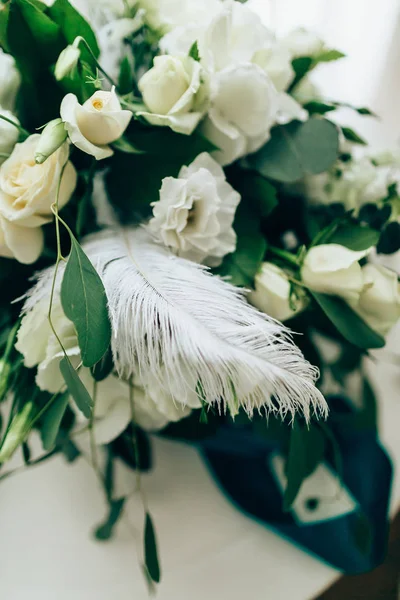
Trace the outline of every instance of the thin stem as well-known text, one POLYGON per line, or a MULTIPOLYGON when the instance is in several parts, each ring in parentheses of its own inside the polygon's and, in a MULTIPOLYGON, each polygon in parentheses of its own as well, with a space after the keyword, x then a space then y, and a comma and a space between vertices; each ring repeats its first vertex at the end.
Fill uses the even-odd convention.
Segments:
POLYGON ((143 508, 146 513, 147 510, 147 502, 142 486, 141 474, 140 465, 140 455, 138 443, 135 413, 133 390, 133 383, 129 381, 129 398, 131 413, 132 438, 136 467, 136 488, 140 495, 143 504, 143 508))
POLYGON ((118 89, 117 85, 114 81, 103 68, 98 61, 95 56, 86 40, 82 37, 78 36, 77 40, 79 40, 76 45, 76 48, 79 44, 83 43, 90 54, 96 65, 96 66, 100 72, 104 75, 111 85, 118 89))
POLYGON ((30 133, 16 122, 9 118, 3 115, 0 115, 0 119, 7 122, 17 128, 20 132, 22 134, 26 137, 27 137, 31 134, 30 133))
POLYGON ((93 468, 98 474, 101 473, 98 460, 97 447, 96 443, 94 427, 95 413, 97 393, 97 381, 93 378, 93 407, 89 422, 88 428, 90 441, 91 460, 93 468))
POLYGON ((292 254, 291 253, 273 246, 268 246, 268 251, 272 254, 297 267, 299 266, 298 264, 297 257, 292 254))

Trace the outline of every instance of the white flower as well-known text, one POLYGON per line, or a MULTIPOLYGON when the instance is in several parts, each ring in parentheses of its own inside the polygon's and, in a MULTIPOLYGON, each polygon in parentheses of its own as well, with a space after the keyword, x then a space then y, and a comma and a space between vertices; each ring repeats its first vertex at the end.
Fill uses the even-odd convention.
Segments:
MULTIPOLYGON (((4 120, 0 118, 0 165, 4 162, 7 157, 1 155, 10 155, 14 147, 18 140, 19 136, 19 132, 18 128, 4 120)), ((12 112, 5 110, 0 107, 0 117, 3 116, 11 120, 19 125, 18 119, 14 116, 12 112)))
POLYGON ((287 49, 277 44, 274 44, 269 47, 263 48, 257 51, 253 56, 252 61, 263 69, 270 77, 278 92, 283 92, 287 90, 291 82, 293 81, 295 73, 292 66, 290 53, 287 49))
POLYGON ((35 152, 35 159, 36 163, 41 164, 46 161, 48 157, 52 154, 66 141, 67 133, 64 124, 60 118, 57 118, 49 122, 43 130, 41 134, 40 139, 35 152))
POLYGON ((138 0, 138 5, 145 10, 145 18, 147 22, 153 29, 163 31, 168 31, 176 27, 192 23, 202 24, 209 21, 213 14, 217 12, 221 5, 220 0, 183 1, 181 0, 138 0))
POLYGON ((34 263, 40 255, 43 248, 43 234, 40 227, 51 220, 51 205, 55 202, 62 170, 65 164, 59 194, 59 207, 62 208, 69 200, 75 188, 77 176, 72 163, 68 161, 69 149, 68 144, 64 143, 44 164, 35 164, 35 154, 41 135, 36 134, 29 136, 24 142, 16 144, 11 156, 0 166, 0 252, 3 256, 14 257, 22 263, 34 263))
POLYGON ((206 79, 206 75, 199 62, 189 57, 163 56, 155 57, 153 68, 146 72, 139 81, 139 88, 143 96, 144 102, 149 112, 139 112, 151 125, 161 125, 168 126, 176 132, 190 135, 198 125, 206 110, 208 101, 208 87, 206 79))
POLYGON ((361 293, 358 303, 352 305, 354 309, 370 327, 384 337, 400 318, 400 284, 396 273, 380 265, 368 264, 362 268, 364 287, 361 293))
POLYGON ((161 241, 178 255, 196 262, 202 262, 210 266, 217 266, 225 255, 234 251, 236 246, 236 235, 232 227, 236 208, 240 200, 240 195, 227 183, 222 168, 206 153, 201 153, 189 167, 183 167, 177 178, 168 177, 163 180, 159 201, 153 204, 153 217, 149 223, 150 231, 161 241))
POLYGON ((319 87, 312 81, 310 77, 306 76, 293 88, 292 95, 295 100, 301 104, 305 104, 309 102, 314 101, 322 100, 323 96, 321 91, 319 87))
POLYGON ((214 153, 216 159, 221 165, 226 165, 249 153, 257 151, 269 138, 271 128, 275 121, 279 105, 279 97, 270 79, 260 67, 251 63, 240 63, 220 71, 214 77, 211 98, 211 107, 207 117, 202 125, 202 132, 219 150, 214 153))
POLYGON ((370 250, 356 252, 338 244, 323 244, 312 247, 307 253, 301 271, 301 276, 304 283, 312 290, 322 293, 338 296, 350 302, 357 302, 363 289, 364 283, 361 267, 358 261, 369 253, 370 250))
POLYGON ((71 74, 77 65, 80 58, 81 52, 77 44, 73 44, 67 46, 60 54, 58 58, 55 66, 54 75, 57 81, 59 81, 71 74))
POLYGON ((323 52, 325 46, 324 42, 317 34, 302 27, 300 27, 292 31, 281 40, 281 44, 288 50, 293 58, 302 57, 302 56, 313 57, 323 52))
POLYGON ((0 106, 4 109, 14 111, 16 96, 20 86, 21 79, 15 64, 14 58, 10 55, 5 53, 1 48, 0 51, 0 106))
POLYGON ((132 117, 132 113, 127 110, 122 110, 119 100, 114 89, 110 91, 97 91, 81 106, 76 96, 70 93, 65 96, 61 104, 60 113, 72 143, 83 151, 93 156, 98 160, 106 158, 112 155, 113 151, 108 144, 120 138, 127 127, 132 117))
POLYGON ((280 321, 284 321, 291 318, 304 309, 307 303, 305 295, 300 291, 300 287, 295 289, 303 297, 295 299, 295 308, 291 307, 290 298, 291 288, 290 283, 284 271, 273 263, 268 262, 264 262, 261 267, 255 278, 255 290, 249 293, 248 299, 251 304, 263 312, 280 321))

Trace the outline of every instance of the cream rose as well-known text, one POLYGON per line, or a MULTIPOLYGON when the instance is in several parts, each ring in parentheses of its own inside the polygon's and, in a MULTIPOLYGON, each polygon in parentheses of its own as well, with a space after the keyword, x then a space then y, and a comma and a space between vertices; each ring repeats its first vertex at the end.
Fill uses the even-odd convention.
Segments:
POLYGON ((11 156, 0 166, 0 252, 3 256, 14 257, 21 263, 34 263, 40 255, 43 248, 43 234, 40 227, 51 220, 51 206, 55 201, 60 180, 62 174, 61 184, 59 194, 59 207, 62 208, 69 200, 75 188, 77 176, 72 163, 68 161, 69 149, 68 144, 64 143, 44 164, 35 164, 35 152, 41 136, 36 134, 29 136, 24 142, 16 144, 11 156))
POLYGON ((1 115, 13 121, 17 124, 19 124, 18 119, 14 116, 12 112, 5 110, 0 107, 0 165, 2 164, 11 153, 14 147, 18 140, 19 136, 19 131, 17 127, 6 121, 1 118, 1 115))
POLYGON ((148 111, 144 111, 137 113, 153 125, 169 126, 174 131, 188 135, 192 133, 202 118, 207 108, 209 92, 206 75, 199 62, 187 56, 164 56, 155 57, 153 67, 143 75, 139 82, 139 88, 148 111))
POLYGON ((61 104, 60 111, 61 117, 65 124, 71 142, 81 150, 100 160, 111 156, 114 152, 109 145, 121 137, 128 125, 132 117, 132 112, 122 109, 114 88, 110 91, 97 91, 81 106, 76 96, 70 93, 65 96, 61 104))
POLYGON ((292 307, 290 300, 291 288, 290 283, 286 275, 285 271, 274 264, 269 262, 264 262, 261 267, 255 278, 255 290, 249 293, 248 299, 251 304, 266 314, 280 321, 288 320, 297 314, 306 307, 307 303, 306 297, 303 291, 297 286, 298 298, 295 298, 295 307, 292 307))
POLYGON ((352 305, 354 309, 370 327, 384 337, 400 318, 400 284, 396 273, 380 265, 368 264, 362 268, 364 286, 359 299, 358 303, 352 305))
POLYGON ((226 181, 224 171, 206 152, 199 155, 189 167, 183 167, 177 178, 168 177, 163 180, 159 201, 153 204, 153 217, 149 223, 149 229, 159 240, 180 256, 212 266, 217 266, 225 255, 234 251, 236 246, 236 235, 232 226, 236 209, 241 197, 226 181))
POLYGON ((324 51, 325 47, 324 41, 315 33, 304 28, 300 27, 291 31, 287 36, 282 39, 280 43, 288 50, 293 58, 302 57, 302 56, 313 57, 324 51))
POLYGON ((214 152, 215 159, 222 165, 228 165, 243 156, 259 149, 269 138, 271 128, 275 121, 279 106, 278 95, 269 77, 259 66, 249 63, 241 63, 218 72, 213 79, 213 89, 211 97, 211 107, 202 125, 202 133, 220 149, 214 152))
POLYGON ((363 289, 364 284, 362 272, 359 260, 366 256, 370 250, 356 252, 337 244, 323 244, 312 247, 307 253, 301 271, 301 276, 304 283, 312 290, 322 293, 339 296, 350 302, 357 302, 363 289))

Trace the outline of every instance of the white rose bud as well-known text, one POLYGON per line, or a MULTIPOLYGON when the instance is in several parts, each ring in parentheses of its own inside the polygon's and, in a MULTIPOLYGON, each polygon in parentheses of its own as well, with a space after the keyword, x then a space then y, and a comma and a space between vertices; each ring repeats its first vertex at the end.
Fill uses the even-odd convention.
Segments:
MULTIPOLYGON (((0 118, 0 166, 4 161, 8 155, 10 155, 14 147, 18 140, 19 136, 19 128, 4 120, 0 118)), ((19 121, 11 112, 7 110, 2 110, 0 107, 0 117, 3 116, 19 125, 19 121)))
POLYGON ((302 27, 292 30, 285 38, 284 37, 281 41, 282 46, 288 50, 293 58, 302 57, 302 56, 313 57, 319 54, 324 50, 325 46, 324 42, 317 34, 302 27))
POLYGON ((65 141, 67 137, 67 132, 64 124, 60 118, 50 121, 42 131, 39 142, 36 149, 35 156, 35 160, 37 164, 41 164, 61 146, 65 141))
POLYGON ((77 66, 80 56, 81 52, 78 46, 79 40, 81 39, 77 38, 72 45, 68 45, 60 54, 56 63, 55 68, 54 74, 57 81, 59 81, 71 74, 72 70, 77 66))
POLYGON ((322 293, 338 296, 350 302, 357 302, 359 298, 364 285, 361 267, 358 261, 369 253, 370 249, 357 252, 350 250, 343 246, 336 244, 316 245, 307 252, 301 271, 301 276, 304 283, 312 290, 322 293))
POLYGON ((364 286, 357 304, 353 305, 354 309, 371 328, 384 337, 400 318, 400 284, 396 273, 380 265, 368 264, 362 268, 362 273, 364 282, 364 286))
POLYGON ((0 452, 0 464, 5 462, 10 459, 19 446, 23 443, 26 437, 29 432, 33 416, 36 410, 34 405, 32 402, 28 402, 22 409, 20 413, 16 414, 13 419, 8 430, 0 452))
POLYGON ((55 201, 62 171, 63 173, 59 193, 59 207, 62 208, 69 200, 75 188, 77 176, 75 169, 68 159, 69 151, 68 143, 64 143, 44 164, 35 164, 35 155, 41 136, 36 134, 29 136, 23 143, 17 143, 11 155, 0 167, 0 255, 15 258, 20 262, 28 264, 36 261, 43 249, 43 233, 40 227, 52 219, 51 206, 55 201))
POLYGON ((153 68, 144 74, 139 82, 139 88, 142 94, 144 102, 149 112, 139 112, 148 122, 154 125, 168 126, 176 132, 190 135, 197 126, 206 111, 208 100, 208 86, 205 73, 199 62, 188 56, 165 56, 155 57, 153 68))
POLYGON ((94 156, 98 161, 113 155, 113 150, 107 145, 120 138, 126 129, 132 117, 132 112, 122 109, 114 88, 110 91, 96 91, 83 105, 79 104, 77 97, 73 94, 67 94, 61 103, 60 112, 71 142, 82 151, 94 156))
POLYGON ((294 306, 291 305, 290 298, 291 288, 290 283, 284 271, 273 263, 268 262, 264 262, 260 270, 255 277, 255 290, 249 293, 248 299, 251 304, 266 314, 280 321, 284 321, 293 317, 306 307, 307 303, 307 298, 303 291, 298 287, 296 288, 297 298, 294 298, 294 306))

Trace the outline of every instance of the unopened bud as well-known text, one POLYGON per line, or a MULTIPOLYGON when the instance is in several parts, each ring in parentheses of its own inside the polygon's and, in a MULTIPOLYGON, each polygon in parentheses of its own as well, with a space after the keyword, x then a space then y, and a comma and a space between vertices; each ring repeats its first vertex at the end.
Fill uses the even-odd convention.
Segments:
POLYGON ((76 66, 79 60, 81 52, 75 39, 75 41, 72 45, 68 45, 60 54, 56 63, 54 72, 56 80, 59 81, 65 77, 69 75, 76 66))
POLYGON ((34 413, 36 412, 36 408, 32 402, 27 402, 19 413, 15 415, 6 434, 6 436, 0 451, 0 464, 5 462, 10 459, 19 446, 24 442, 31 428, 32 420, 34 413))
POLYGON ((67 137, 67 132, 64 124, 60 117, 51 121, 47 124, 43 130, 35 152, 35 161, 37 164, 41 164, 61 146, 65 141, 67 137))

